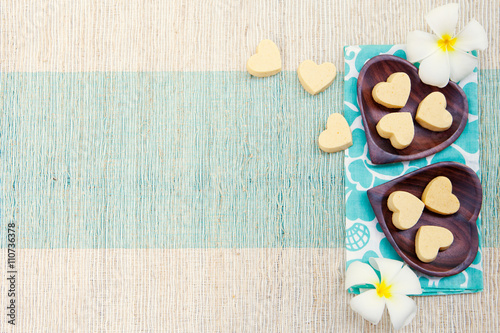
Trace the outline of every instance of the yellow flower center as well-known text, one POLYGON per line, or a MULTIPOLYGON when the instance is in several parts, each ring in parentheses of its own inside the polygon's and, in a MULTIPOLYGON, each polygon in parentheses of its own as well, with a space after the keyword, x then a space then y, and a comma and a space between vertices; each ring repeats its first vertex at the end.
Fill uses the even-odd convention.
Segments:
POLYGON ((444 34, 440 40, 438 40, 438 44, 439 48, 441 48, 442 51, 447 51, 445 50, 451 51, 455 49, 453 47, 456 42, 457 38, 453 38, 449 35, 448 34, 444 34))
POLYGON ((378 285, 377 283, 376 287, 377 295, 380 297, 390 298, 391 296, 390 290, 392 286, 391 285, 387 285, 383 279, 378 285))

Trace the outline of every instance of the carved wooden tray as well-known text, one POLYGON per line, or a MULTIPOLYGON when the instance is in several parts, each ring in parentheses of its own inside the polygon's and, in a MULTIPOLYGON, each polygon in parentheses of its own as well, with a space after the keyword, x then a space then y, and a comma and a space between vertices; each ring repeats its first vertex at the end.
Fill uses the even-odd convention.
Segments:
POLYGON ((470 168, 462 164, 454 162, 441 162, 420 169, 368 190, 367 195, 379 223, 387 239, 404 261, 411 267, 428 275, 442 277, 456 274, 464 270, 472 263, 476 256, 479 242, 476 221, 481 208, 482 200, 482 190, 479 178, 470 168), (426 209, 417 223, 412 228, 403 231, 395 228, 392 222, 392 213, 387 206, 387 199, 392 192, 400 190, 408 192, 420 198, 427 184, 437 176, 447 176, 453 184, 452 193, 456 195, 460 202, 460 208, 457 213, 446 216, 434 213, 426 209), (421 262, 417 257, 415 251, 415 236, 419 227, 425 225, 432 225, 445 227, 453 233, 454 240, 451 246, 445 251, 440 251, 436 259, 430 263, 421 262))
POLYGON ((468 119, 468 104, 466 95, 456 83, 450 81, 446 87, 439 88, 423 84, 419 77, 417 68, 409 62, 401 58, 390 55, 379 55, 366 62, 360 72, 357 83, 357 96, 365 130, 370 158, 374 164, 381 164, 412 160, 428 156, 444 149, 456 140, 464 130, 468 119), (414 118, 419 104, 426 96, 435 91, 441 91, 447 99, 447 109, 453 116, 453 124, 448 130, 441 132, 433 132, 422 127, 415 121, 415 135, 413 141, 407 148, 400 150, 393 148, 388 139, 381 138, 376 131, 376 125, 381 118, 390 112, 410 112, 414 118), (411 82, 411 92, 407 104, 399 111, 387 108, 375 102, 372 96, 372 89, 378 82, 385 82, 390 75, 396 72, 404 72, 409 75, 411 82))

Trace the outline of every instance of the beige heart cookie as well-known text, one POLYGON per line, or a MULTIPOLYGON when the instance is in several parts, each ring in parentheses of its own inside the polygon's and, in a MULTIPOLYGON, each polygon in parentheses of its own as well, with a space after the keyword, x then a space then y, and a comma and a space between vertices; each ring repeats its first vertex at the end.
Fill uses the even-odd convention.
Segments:
POLYGON ((443 176, 438 176, 428 183, 422 195, 422 200, 425 204, 426 208, 433 212, 444 215, 450 215, 456 213, 460 207, 460 203, 458 199, 452 192, 452 183, 447 177, 443 176))
POLYGON ((311 60, 306 60, 300 64, 297 71, 299 80, 303 87, 306 91, 313 95, 317 94, 323 91, 329 87, 332 83, 336 76, 336 68, 334 64, 328 62, 318 65, 311 60))
POLYGON ((394 148, 399 149, 403 149, 410 145, 413 139, 414 135, 414 126, 412 117, 410 113, 406 112, 398 112, 396 113, 390 113, 386 115, 377 123, 376 128, 379 135, 383 138, 390 139, 391 144, 394 148))
POLYGON ((352 134, 348 124, 344 117, 338 113, 333 113, 328 117, 327 123, 326 130, 321 133, 318 139, 318 143, 321 150, 325 152, 330 153, 336 152, 347 149, 349 147, 353 144, 352 138, 352 134))
POLYGON ((265 39, 260 42, 256 50, 256 54, 252 55, 247 62, 246 66, 249 73, 254 76, 259 77, 266 77, 274 75, 281 71, 281 58, 279 50, 277 46, 271 40, 265 39))
POLYGON ((415 251, 419 259, 423 262, 427 263, 431 262, 435 260, 437 256, 439 251, 445 250, 449 248, 453 242, 454 238, 453 234, 447 229, 442 227, 436 226, 423 226, 418 229, 416 234, 415 241, 415 251))
POLYGON ((402 191, 396 191, 391 193, 388 199, 388 208, 393 212, 392 221, 395 227, 401 230, 406 230, 414 226, 418 221, 422 213, 425 206, 423 202, 418 198, 410 193, 402 191))
POLYGON ((444 131, 450 128, 453 122, 453 118, 450 112, 446 111, 446 97, 440 92, 433 92, 423 99, 420 103, 418 107, 415 119, 422 127, 437 132, 444 131))
POLYGON ((372 91, 372 95, 374 99, 377 103, 382 105, 388 108, 401 108, 405 106, 409 97, 411 89, 411 82, 409 77, 406 73, 402 72, 397 72, 389 76, 386 82, 380 82, 376 84, 372 91))

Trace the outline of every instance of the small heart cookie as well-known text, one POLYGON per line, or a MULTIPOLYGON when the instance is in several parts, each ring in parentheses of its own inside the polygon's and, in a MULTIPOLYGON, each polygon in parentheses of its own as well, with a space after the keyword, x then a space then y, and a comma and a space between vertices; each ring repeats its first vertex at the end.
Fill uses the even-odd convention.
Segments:
POLYGON ((332 83, 336 76, 336 68, 334 64, 328 62, 318 65, 311 60, 306 60, 300 64, 297 71, 299 80, 303 87, 306 91, 313 95, 317 94, 323 91, 329 87, 332 83))
POLYGON ((423 226, 418 229, 416 234, 415 241, 415 251, 419 259, 423 262, 427 263, 431 262, 435 260, 437 256, 439 251, 445 250, 449 248, 453 242, 454 238, 453 234, 447 229, 442 227, 436 226, 423 226))
POLYGON ((414 226, 418 221, 422 213, 425 206, 423 202, 418 198, 410 193, 402 191, 396 191, 391 193, 389 197, 387 202, 389 210, 393 211, 392 221, 395 227, 401 230, 406 230, 414 226))
POLYGON ((386 82, 380 82, 376 84, 372 91, 372 97, 377 103, 382 105, 388 108, 401 108, 405 106, 409 97, 411 89, 411 82, 409 77, 406 73, 402 72, 397 72, 389 76, 386 82))
POLYGON ((378 134, 383 138, 390 139, 391 144, 394 148, 399 149, 403 149, 410 145, 413 139, 414 135, 414 126, 412 117, 409 112, 399 112, 388 114, 381 118, 376 127, 378 134))
POLYGON ((321 150, 325 152, 330 153, 336 152, 347 149, 349 147, 353 144, 352 138, 352 134, 348 124, 344 117, 338 113, 333 113, 328 117, 327 123, 326 130, 321 133, 318 139, 318 144, 321 150))
POLYGON ((446 177, 442 176, 438 176, 428 183, 422 195, 422 200, 425 204, 426 208, 433 212, 443 215, 450 215, 456 213, 460 207, 460 203, 458 199, 452 192, 452 184, 450 180, 446 177))
POLYGON ((440 92, 433 92, 423 99, 420 103, 418 107, 415 119, 422 127, 437 132, 444 131, 450 128, 453 122, 453 118, 450 112, 446 111, 446 97, 440 92))
POLYGON ((259 77, 266 77, 274 75, 281 71, 281 58, 279 50, 277 46, 271 40, 265 39, 260 42, 256 50, 256 54, 252 55, 247 62, 246 66, 249 73, 254 76, 259 77))

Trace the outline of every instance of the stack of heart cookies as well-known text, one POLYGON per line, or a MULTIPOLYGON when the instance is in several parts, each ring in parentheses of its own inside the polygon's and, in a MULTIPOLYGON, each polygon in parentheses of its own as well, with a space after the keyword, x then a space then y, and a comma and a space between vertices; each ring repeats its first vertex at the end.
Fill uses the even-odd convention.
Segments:
MULTIPOLYGON (((458 199, 452 192, 452 182, 446 177, 442 176, 438 176, 428 183, 420 199, 412 194, 404 191, 395 191, 390 194, 387 203, 389 210, 393 212, 392 219, 393 225, 400 230, 406 230, 411 228, 417 223, 425 207, 435 213, 443 215, 450 215, 456 213, 460 207, 460 203, 458 199)), ((427 225, 419 228, 416 234, 415 243, 415 251, 420 261, 427 263, 434 261, 440 251, 446 250, 453 243, 454 237, 451 231, 444 227, 427 225)))
MULTIPOLYGON (((434 132, 441 132, 450 128, 453 122, 453 118, 450 112, 446 110, 446 97, 440 92, 432 92, 423 99, 419 104, 416 114, 415 119, 420 126, 434 132)), ((409 146, 413 140, 415 131, 413 120, 411 113, 402 111, 387 114, 380 119, 376 126, 376 130, 381 137, 390 140, 392 146, 397 149, 403 149, 409 146)), ((397 72, 390 75, 385 82, 380 82, 376 84, 372 91, 372 98, 379 104, 389 109, 401 109, 406 105, 411 91, 411 82, 409 76, 403 72, 397 72)))

